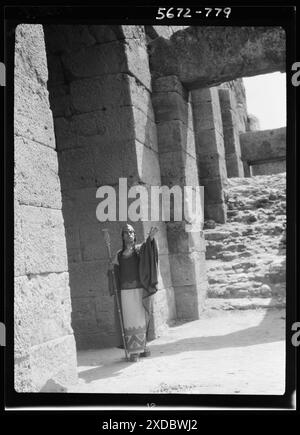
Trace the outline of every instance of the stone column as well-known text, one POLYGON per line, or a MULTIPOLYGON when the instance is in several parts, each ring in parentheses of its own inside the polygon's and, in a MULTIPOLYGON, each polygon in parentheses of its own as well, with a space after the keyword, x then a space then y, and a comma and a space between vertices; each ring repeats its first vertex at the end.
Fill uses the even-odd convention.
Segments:
MULTIPOLYGON (((151 82, 146 45, 146 37, 142 26, 53 26, 47 30, 50 69, 53 73, 50 88, 52 107, 54 114, 63 197, 63 206, 66 225, 71 291, 73 311, 72 320, 78 348, 97 348, 115 345, 115 332, 113 299, 108 293, 107 270, 107 254, 101 229, 106 228, 110 230, 113 253, 121 248, 121 229, 125 221, 119 222, 118 205, 116 222, 99 222, 95 212, 101 200, 96 197, 97 188, 108 185, 114 187, 119 201, 118 187, 120 178, 127 178, 128 189, 134 185, 147 187, 148 191, 151 185, 161 185, 156 130, 151 100, 151 82)), ((175 318, 175 303, 171 279, 165 226, 160 222, 132 222, 137 232, 137 242, 143 241, 152 225, 159 226, 159 262, 160 266, 159 289, 154 299, 154 314, 152 328, 152 336, 159 334, 169 320, 175 318)))
POLYGON ((15 353, 15 388, 17 392, 34 392, 61 384, 65 385, 77 382, 77 367, 75 342, 71 322, 71 305, 65 231, 62 210, 61 185, 58 173, 58 162, 51 110, 49 104, 47 86, 48 75, 43 30, 42 26, 22 24, 16 27, 14 101, 15 155, 15 188, 14 192, 15 240, 14 250, 15 262, 15 301, 14 305, 15 335, 14 347, 15 353))
POLYGON ((249 163, 247 161, 243 160, 244 178, 245 177, 251 177, 251 172, 249 163))
MULTIPOLYGON (((159 156, 162 184, 170 188, 174 186, 198 186, 199 182, 196 157, 193 126, 191 106, 188 93, 183 87, 176 76, 168 76, 154 80, 152 99, 157 127, 159 156)), ((205 263, 205 246, 202 231, 187 233, 184 221, 177 222, 171 219, 167 224, 167 229, 172 281, 175 293, 177 317, 187 319, 197 319, 202 310, 207 288, 207 283, 205 263)))
POLYGON ((223 134, 224 140, 227 175, 229 177, 244 177, 243 164, 241 160, 241 153, 239 137, 238 123, 236 119, 236 112, 235 108, 232 94, 229 89, 218 89, 219 96, 221 109, 223 128, 223 134))
POLYGON ((225 160, 225 155, 221 114, 220 106, 217 88, 205 88, 192 91, 193 113, 196 145, 200 184, 204 186, 205 216, 208 219, 212 219, 219 223, 224 223, 226 220, 226 207, 223 190, 226 184, 227 174, 225 160))

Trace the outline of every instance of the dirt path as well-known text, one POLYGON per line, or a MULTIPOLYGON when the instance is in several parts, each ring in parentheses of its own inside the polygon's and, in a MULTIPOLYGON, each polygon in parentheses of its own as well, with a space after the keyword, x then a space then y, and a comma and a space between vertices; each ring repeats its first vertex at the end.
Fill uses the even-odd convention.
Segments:
POLYGON ((226 311, 209 310, 198 320, 173 327, 163 336, 150 343, 152 357, 142 359, 137 363, 128 363, 123 360, 123 351, 115 349, 92 350, 78 353, 78 365, 79 381, 76 386, 68 389, 69 392, 99 393, 181 393, 204 394, 268 394, 277 395, 284 393, 285 359, 285 311, 281 309, 258 309, 256 310, 242 310, 226 311))

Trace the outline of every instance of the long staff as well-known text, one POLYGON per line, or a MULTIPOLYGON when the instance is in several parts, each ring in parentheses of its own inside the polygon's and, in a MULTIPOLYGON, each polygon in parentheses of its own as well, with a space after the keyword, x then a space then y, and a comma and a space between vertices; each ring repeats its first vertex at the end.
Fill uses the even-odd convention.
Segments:
MULTIPOLYGON (((126 344, 124 328, 122 315, 121 312, 119 300, 115 274, 113 268, 112 270, 113 288, 116 301, 117 308, 121 329, 121 331, 125 353, 125 357, 128 362, 129 359, 129 355, 126 344)), ((112 262, 111 250, 110 243, 110 237, 108 229, 103 229, 104 237, 107 249, 110 262, 112 262)))

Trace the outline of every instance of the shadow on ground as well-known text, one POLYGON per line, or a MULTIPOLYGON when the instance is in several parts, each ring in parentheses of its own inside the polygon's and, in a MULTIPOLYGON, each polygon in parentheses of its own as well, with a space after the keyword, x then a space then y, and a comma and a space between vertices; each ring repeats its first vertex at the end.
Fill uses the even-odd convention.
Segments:
MULTIPOLYGON (((266 310, 266 313, 263 319, 258 325, 232 332, 224 335, 196 336, 176 339, 176 336, 172 341, 159 344, 151 343, 151 356, 147 360, 163 357, 170 356, 184 352, 216 350, 224 348, 243 347, 282 341, 285 339, 285 309, 270 308, 266 310)), ((97 367, 81 371, 78 376, 87 383, 97 380, 105 378, 118 376, 123 370, 136 363, 132 363, 124 361, 124 354, 121 350, 119 355, 114 351, 109 358, 108 354, 102 358, 105 351, 96 350, 93 363, 97 367)), ((91 365, 91 355, 87 353, 82 353, 79 358, 79 365, 91 365)), ((214 321, 222 322, 222 316, 217 316, 214 321)), ((228 323, 228 313, 226 317, 228 323)), ((206 333, 209 331, 200 331, 206 333)))

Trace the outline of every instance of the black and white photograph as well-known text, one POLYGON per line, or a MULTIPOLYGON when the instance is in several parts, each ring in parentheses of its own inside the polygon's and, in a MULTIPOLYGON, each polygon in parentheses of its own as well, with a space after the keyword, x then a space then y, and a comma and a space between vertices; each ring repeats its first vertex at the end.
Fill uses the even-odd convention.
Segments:
MULTIPOLYGON (((44 398, 60 392, 60 397, 115 395, 126 405, 131 395, 151 395, 151 407, 162 398, 205 396, 283 396, 287 390, 287 292, 296 292, 292 279, 287 287, 287 203, 288 149, 294 149, 293 136, 288 134, 287 55, 289 38, 285 26, 279 24, 231 24, 234 7, 158 7, 150 20, 115 21, 98 18, 66 20, 59 16, 55 22, 55 7, 40 7, 32 19, 17 22, 13 28, 13 79, 13 185, 13 324, 14 389, 20 399, 23 393, 44 393, 44 398)), ((150 405, 141 400, 140 407, 150 405)))

